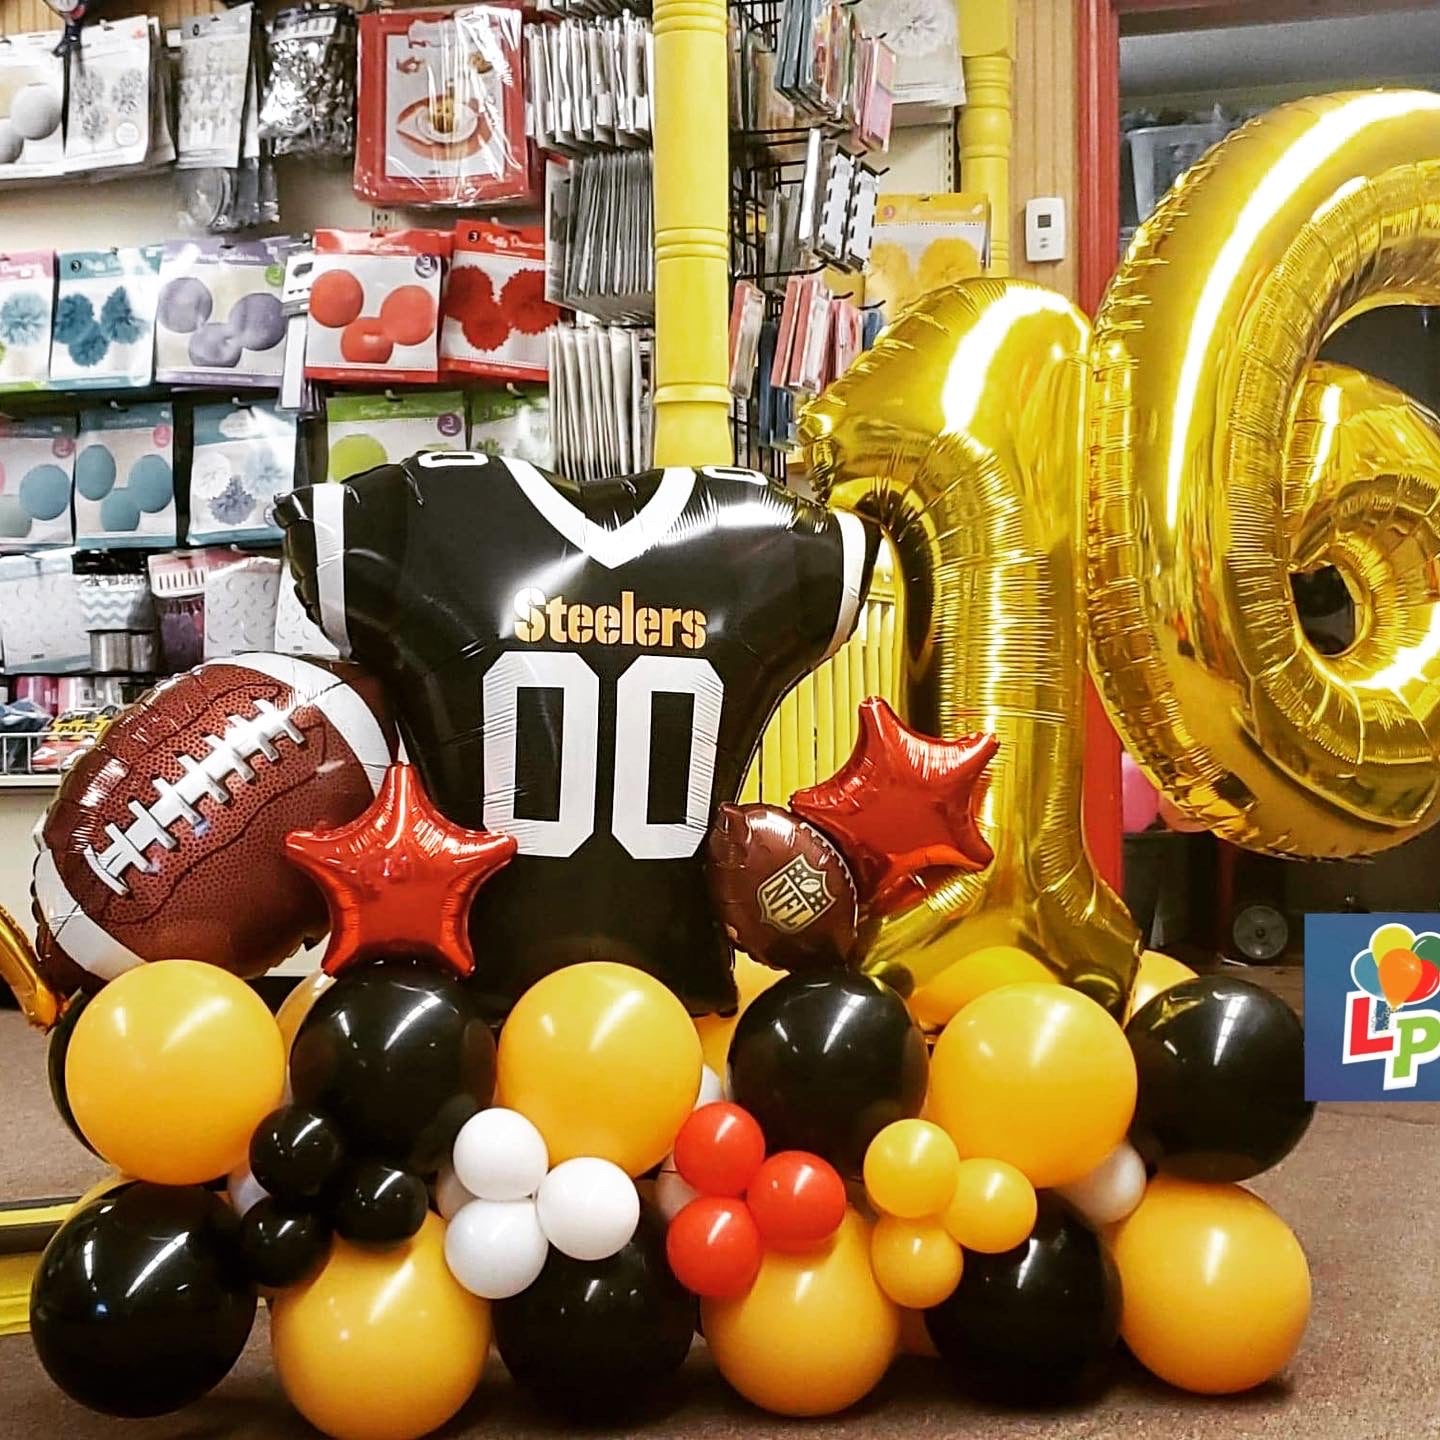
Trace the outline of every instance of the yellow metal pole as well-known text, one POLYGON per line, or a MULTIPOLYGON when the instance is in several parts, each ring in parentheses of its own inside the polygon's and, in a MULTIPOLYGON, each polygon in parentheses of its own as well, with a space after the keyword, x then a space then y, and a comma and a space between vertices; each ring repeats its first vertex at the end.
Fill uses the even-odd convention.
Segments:
POLYGON ((1016 38, 1014 0, 960 0, 962 63, 968 99, 959 120, 959 150, 962 190, 990 197, 990 275, 1007 275, 1010 270, 1010 168, 1013 127, 1013 66, 1016 38))
POLYGON ((655 464, 728 464, 734 459, 729 419, 727 332, 729 313, 727 23, 726 0, 655 0, 653 11, 655 77, 654 116, 656 311, 655 396, 655 464))

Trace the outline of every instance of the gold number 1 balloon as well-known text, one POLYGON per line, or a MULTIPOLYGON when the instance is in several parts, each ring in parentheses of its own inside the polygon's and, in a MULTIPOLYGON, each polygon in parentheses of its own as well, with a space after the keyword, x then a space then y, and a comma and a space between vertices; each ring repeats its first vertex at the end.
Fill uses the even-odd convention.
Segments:
POLYGON ((957 1008, 956 989, 933 984, 969 957, 1004 946, 1031 956, 1117 1013, 1123 1006, 1138 955, 1138 936, 1121 903, 1096 875, 1084 847, 1080 822, 1085 621, 1079 567, 1084 482, 1084 403, 1090 325, 1074 306, 1048 289, 1018 281, 977 280, 933 292, 917 301, 801 417, 801 439, 815 485, 833 504, 870 515, 889 533, 905 582, 903 708, 911 725, 940 737, 990 730, 1000 741, 979 819, 996 859, 984 873, 944 876, 918 905, 874 924, 863 938, 866 968, 913 992, 912 1007, 923 1022, 939 1025, 957 1008))
POLYGON ((1440 303, 1440 95, 1378 91, 1297 101, 1273 111, 1231 136, 1183 178, 1138 233, 1096 319, 1087 571, 1093 667, 1111 716, 1131 752, 1181 811, 1244 847, 1303 857, 1359 855, 1400 843, 1440 815, 1440 421, 1396 390, 1354 371, 1314 363, 1324 339, 1353 314, 1380 304, 1440 303), (1354 598, 1358 638, 1346 653, 1326 658, 1303 635, 1290 587, 1290 574, 1328 564, 1338 568, 1354 598))
POLYGON ((4 907, 0 905, 0 977, 9 985, 28 1021, 41 1030, 50 1030, 58 1020, 61 1008, 59 998, 40 976, 36 956, 28 938, 14 918, 4 907))

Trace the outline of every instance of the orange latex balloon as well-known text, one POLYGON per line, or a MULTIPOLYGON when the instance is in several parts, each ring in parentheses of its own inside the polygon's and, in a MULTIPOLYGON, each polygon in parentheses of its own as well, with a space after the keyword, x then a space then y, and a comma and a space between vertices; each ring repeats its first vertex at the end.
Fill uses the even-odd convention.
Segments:
POLYGON ((740 1017, 757 996, 784 977, 785 972, 761 965, 744 952, 736 951, 734 973, 739 999, 737 1011, 729 1016, 712 1015, 696 1018, 693 1023, 701 1041, 705 1064, 719 1076, 726 1073, 730 1041, 740 1017))
POLYGON ((951 1200, 942 1217, 945 1229, 959 1244, 978 1253, 997 1254, 1017 1247, 1031 1235, 1037 1217, 1038 1203, 1035 1189, 1023 1173, 1006 1162, 979 1157, 962 1161, 957 1170, 951 1200))
POLYGON ((814 1416, 836 1413, 859 1401, 882 1378, 895 1352, 899 1337, 899 1310, 882 1291, 871 1269, 868 1225, 853 1210, 848 1212, 835 1238, 819 1251, 767 1254, 752 1288, 741 1298, 702 1301, 703 1330, 716 1364, 726 1381, 753 1403, 777 1415, 814 1416))
POLYGON ((1423 976, 1423 962, 1409 949, 1394 949, 1381 957, 1378 964, 1380 984, 1388 1004, 1393 1008, 1403 1005, 1417 989, 1423 976))
POLYGON ((961 1279, 963 1264, 962 1249, 939 1223, 882 1216, 874 1227, 871 1236, 871 1262, 877 1282, 888 1297, 898 1305, 911 1309, 926 1309, 939 1304, 950 1296, 961 1279))
POLYGON ((333 977, 325 973, 323 969, 317 969, 298 984, 284 1000, 276 1013, 276 1021, 281 1033, 287 1057, 299 1028, 317 999, 334 981, 333 977))
POLYGON ((1046 984, 1019 984, 987 992, 949 1021, 931 1059, 930 1114, 953 1138, 961 1156, 1007 1160, 1037 1187, 1063 1186, 1089 1173, 1125 1138, 1134 1109, 1137 1085, 1134 1061, 1122 1028, 1094 1001, 1068 987, 1046 984))
POLYGON ((948 1205, 955 1188, 960 1162, 953 1140, 940 1126, 926 1120, 912 1118, 892 1122, 874 1137, 864 1156, 863 1175, 867 1196, 876 1209, 890 1215, 910 1219, 940 1216, 948 1205))
POLYGON ((1141 955, 1125 1012, 1126 1021, 1153 998, 1183 980, 1195 977, 1196 972, 1181 962, 1160 952, 1147 950, 1141 955))
POLYGON ((278 1376, 288 1398, 313 1426, 338 1440, 413 1440, 445 1424, 465 1403, 482 1377, 491 1330, 489 1303, 470 1294, 452 1276, 444 1258, 445 1223, 432 1212, 415 1235, 400 1245, 383 1249, 362 1248, 336 1238, 327 1264, 310 1284, 281 1292, 271 1304, 271 1345, 278 1376))
POLYGON ((259 1121, 280 1103, 285 1079, 285 1052, 279 1029, 262 1000, 240 979, 216 966, 181 959, 137 966, 121 974, 90 999, 73 1032, 66 1058, 66 1088, 76 1121, 97 1152, 129 1177, 167 1185, 198 1184, 229 1173, 247 1160, 250 1137, 259 1121))
POLYGON ((1257 1386, 1280 1371, 1296 1352, 1306 1327, 1311 1297, 1309 1270, 1302 1248, 1285 1222, 1254 1194, 1236 1185, 1208 1185, 1161 1176, 1152 1181, 1139 1207, 1113 1233, 1112 1252, 1123 1281, 1122 1336, 1138 1359, 1157 1376, 1183 1389, 1204 1394, 1234 1393, 1257 1386))
POLYGON ((963 964, 950 966, 928 983, 918 988, 907 1003, 918 1022, 929 1028, 937 1029, 972 1001, 990 990, 1017 983, 1060 983, 1058 978, 1044 963, 1025 951, 1009 945, 993 945, 982 948, 967 956, 963 964))

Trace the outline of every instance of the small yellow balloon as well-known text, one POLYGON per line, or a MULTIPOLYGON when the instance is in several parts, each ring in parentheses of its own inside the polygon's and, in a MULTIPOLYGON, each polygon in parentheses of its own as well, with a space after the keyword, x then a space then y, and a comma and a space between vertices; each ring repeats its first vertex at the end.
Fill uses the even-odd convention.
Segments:
POLYGON ((98 1152, 126 1176, 170 1186, 200 1183, 229 1173, 247 1159, 251 1133, 262 1118, 281 1103, 285 1077, 285 1054, 280 1032, 261 998, 240 979, 214 966, 182 959, 143 964, 121 974, 93 997, 76 1024, 66 1058, 66 1087, 76 1122, 98 1152))
POLYGON ((334 983, 334 978, 317 969, 298 984, 287 996, 280 1006, 275 1017, 282 1036, 287 1059, 298 1030, 319 996, 334 983))
POLYGON ((930 1091, 932 1117, 949 1132, 962 1156, 1003 1159, 1019 1168, 1037 1188, 1068 1184, 1093 1170, 1125 1137, 1133 1114, 1137 1085, 1134 1061, 1123 1031, 1098 1003, 1074 990, 1056 985, 1022 984, 991 991, 971 1003, 947 1025, 932 1055, 930 1091))
POLYGON ((962 1161, 958 1167, 952 1198, 943 1216, 944 1229, 959 1244, 978 1253, 997 1254, 1017 1247, 1031 1235, 1039 1207, 1034 1187, 1022 1172, 1006 1162, 979 1157, 962 1161))
POLYGON ((1380 925, 1371 937, 1369 948, 1378 962, 1386 955, 1395 950, 1408 951, 1414 946, 1416 938, 1414 932, 1408 927, 1397 922, 1380 925))
POLYGON ((1126 1021, 1153 998, 1184 980, 1197 977, 1194 970, 1169 956, 1157 951, 1144 951, 1141 956, 1125 1013, 1126 1021))
POLYGON ((888 1297, 898 1305, 913 1310, 925 1309, 939 1304, 950 1296, 961 1279, 963 1264, 962 1249, 940 1224, 932 1221, 916 1221, 884 1216, 876 1223, 871 1236, 871 1260, 877 1282, 888 1297))
POLYGON ((727 1016, 713 1015, 695 1018, 694 1025, 701 1041, 705 1064, 721 1077, 726 1074, 730 1041, 740 1017, 757 996, 784 977, 785 972, 761 965, 742 951, 735 954, 734 975, 740 1002, 735 1013, 727 1016))
POLYGON ((939 1216, 946 1208, 953 1193, 960 1162, 954 1142, 940 1126, 922 1119, 903 1119, 890 1124, 876 1134, 865 1154, 863 1172, 866 1191, 873 1206, 889 1215, 909 1219, 939 1216))
POLYGON ((995 945, 980 949, 942 970, 933 980, 917 989, 908 1002, 912 1013, 922 1026, 938 1029, 973 1000, 993 989, 1016 983, 1060 983, 1058 977, 1039 959, 1015 946, 995 945))
POLYGON ((871 1268, 868 1227, 852 1209, 832 1241, 821 1250, 801 1253, 768 1252, 751 1290, 737 1299, 701 1301, 703 1330, 716 1365, 726 1380, 751 1402, 775 1414, 794 1416, 835 1414, 862 1399, 883 1377, 897 1349, 900 1311, 879 1287, 871 1268))
POLYGON ((466 1402, 479 1382, 487 1356, 491 1329, 489 1304, 466 1291, 451 1274, 444 1257, 445 1223, 431 1212, 416 1235, 398 1247, 365 1249, 336 1238, 328 1262, 311 1283, 281 1292, 271 1304, 271 1348, 278 1376, 288 1398, 311 1424, 336 1440, 413 1440, 445 1424, 466 1402))
POLYGON ((636 1176, 660 1162, 673 1147, 675 1136, 694 1105, 701 1081, 702 1048, 685 1006, 662 983, 639 969, 609 962, 586 962, 550 973, 522 995, 502 1030, 498 1056, 498 1083, 508 1106, 524 1114, 544 1135, 552 1165, 577 1156, 601 1156, 636 1176))
POLYGON ((1257 1196, 1237 1185, 1208 1185, 1162 1176, 1153 1179, 1139 1207, 1115 1229, 1111 1245, 1123 1286, 1122 1336, 1137 1358, 1157 1376, 1185 1390, 1203 1394, 1230 1394, 1253 1388, 1279 1372, 1296 1353, 1306 1327, 1312 1294, 1304 1251, 1288 1225, 1257 1196))

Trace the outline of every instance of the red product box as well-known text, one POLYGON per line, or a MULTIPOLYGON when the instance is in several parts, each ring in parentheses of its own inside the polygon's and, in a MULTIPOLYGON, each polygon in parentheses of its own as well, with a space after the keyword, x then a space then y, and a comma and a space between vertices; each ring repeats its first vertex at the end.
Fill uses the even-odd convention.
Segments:
POLYGON ((429 382, 439 378, 439 306, 444 267, 452 249, 451 231, 418 229, 379 233, 319 229, 314 236, 315 259, 308 311, 305 372, 308 377, 348 382, 429 382))
POLYGON ((491 4, 455 8, 372 12, 360 17, 359 85, 354 189, 362 197, 377 202, 463 206, 535 200, 537 175, 525 133, 522 63, 522 14, 517 5, 491 4))
POLYGON ((542 380, 548 376, 548 331, 561 315, 559 309, 545 299, 545 239, 540 226, 512 227, 484 221, 461 221, 455 228, 453 261, 444 286, 440 355, 442 370, 514 380, 542 380))

